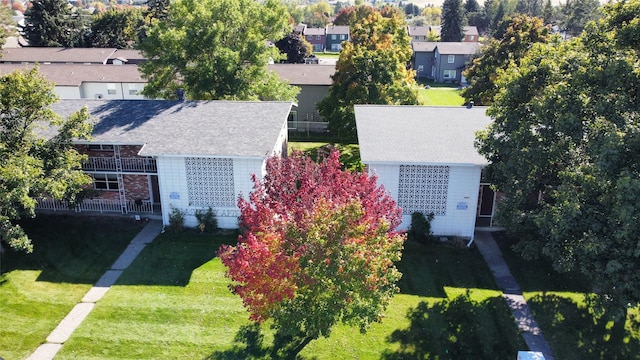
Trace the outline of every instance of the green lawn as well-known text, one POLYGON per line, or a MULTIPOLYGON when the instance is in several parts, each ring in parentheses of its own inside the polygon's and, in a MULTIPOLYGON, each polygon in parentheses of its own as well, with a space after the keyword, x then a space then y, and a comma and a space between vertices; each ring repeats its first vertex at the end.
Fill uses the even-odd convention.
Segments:
POLYGON ((432 85, 430 89, 422 88, 419 90, 419 94, 422 101, 424 105, 429 106, 461 106, 465 103, 464 99, 460 95, 460 90, 456 87, 436 87, 432 85))
MULTIPOLYGON (((214 254, 221 244, 235 242, 235 234, 213 236, 189 232, 180 235, 164 234, 147 247, 105 296, 62 348, 55 359, 120 359, 124 358, 213 359, 266 358, 273 337, 267 323, 258 331, 248 325, 248 316, 239 298, 229 291, 224 267, 214 254)), ((517 350, 525 346, 485 264, 475 249, 457 249, 444 246, 407 244, 403 260, 398 265, 404 275, 399 285, 401 289, 388 308, 383 323, 373 325, 368 334, 361 334, 355 329, 339 325, 329 338, 314 341, 301 353, 302 359, 404 359, 420 357, 463 358, 471 351, 486 357, 511 359, 517 350)), ((136 223, 96 224, 53 221, 44 226, 35 225, 39 232, 31 229, 40 253, 37 257, 13 256, 10 264, 6 259, 3 268, 10 270, 1 278, 0 293, 0 356, 10 360, 23 358, 34 350, 98 277, 114 260, 139 228, 128 228, 136 223)))
MULTIPOLYGON (((34 250, 32 254, 16 253, 8 249, 1 257, 0 294, 0 357, 7 359, 24 359, 41 344, 49 334, 117 258, 129 242, 141 228, 141 224, 114 219, 108 224, 109 231, 96 231, 96 223, 85 221, 89 218, 73 218, 62 216, 52 217, 40 216, 36 219, 23 222, 23 226, 34 241, 34 250)), ((108 228, 106 223, 98 223, 99 228, 108 228)))
POLYGON ((545 335, 554 350, 556 358, 569 360, 588 359, 640 359, 640 314, 637 308, 629 310, 626 321, 615 324, 594 314, 594 310, 585 299, 589 291, 588 281, 578 274, 560 274, 553 270, 552 266, 544 260, 528 261, 521 258, 511 247, 515 240, 510 238, 503 233, 495 233, 494 235, 514 276, 519 283, 526 299, 545 335))

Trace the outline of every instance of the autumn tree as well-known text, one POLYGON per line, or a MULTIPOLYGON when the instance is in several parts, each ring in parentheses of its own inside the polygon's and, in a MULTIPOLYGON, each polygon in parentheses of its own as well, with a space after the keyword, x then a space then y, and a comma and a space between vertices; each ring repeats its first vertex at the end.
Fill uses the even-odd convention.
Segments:
POLYGON ((329 22, 329 16, 332 16, 333 8, 325 1, 320 1, 316 3, 308 5, 304 8, 304 22, 310 27, 325 27, 329 22))
POLYGON ((374 7, 367 5, 361 5, 357 6, 351 6, 342 8, 336 15, 333 23, 336 25, 353 26, 377 11, 374 7))
POLYGON ((217 253, 228 269, 227 275, 233 280, 232 290, 241 297, 253 321, 261 323, 270 318, 276 332, 272 357, 292 359, 312 340, 329 336, 334 325, 341 323, 358 327, 364 333, 370 324, 381 321, 383 312, 392 297, 398 290, 396 283, 401 275, 393 263, 400 260, 404 236, 394 231, 401 221, 401 211, 384 189, 376 184, 376 178, 363 173, 353 173, 341 170, 338 151, 334 151, 318 164, 299 152, 288 158, 272 157, 267 162, 265 179, 261 181, 254 175, 254 189, 249 198, 239 200, 241 234, 236 247, 224 246, 217 253))
POLYGON ((478 149, 490 162, 486 172, 488 178, 506 197, 499 203, 499 222, 520 239, 517 248, 529 258, 547 257, 558 271, 579 271, 591 279, 596 303, 607 313, 624 322, 624 310, 640 304, 639 218, 640 214, 640 133, 640 83, 638 33, 639 28, 640 0, 631 0, 605 5, 604 20, 589 24, 581 37, 571 41, 534 44, 518 66, 513 65, 499 75, 497 83, 500 89, 488 113, 496 120, 478 138, 478 149))
POLYGON ((15 249, 30 252, 34 249, 27 235, 17 223, 22 217, 35 217, 36 198, 44 195, 59 199, 67 199, 73 201, 82 193, 82 186, 91 182, 90 178, 80 170, 81 155, 72 148, 72 139, 87 139, 92 129, 88 123, 89 113, 84 109, 74 114, 67 119, 62 119, 48 107, 58 100, 53 91, 54 85, 48 82, 38 72, 37 67, 26 72, 16 71, 0 77, 0 240, 15 249), (54 126, 57 130, 53 136, 46 138, 38 135, 36 130, 41 129, 43 125, 54 126))
POLYGON ((352 142, 357 139, 353 104, 418 104, 419 100, 414 78, 416 73, 407 66, 412 54, 410 41, 403 19, 396 16, 385 18, 377 11, 351 27, 351 41, 344 43, 337 63, 332 85, 327 96, 318 105, 319 112, 329 123, 329 129, 335 138, 343 142, 352 142))
POLYGON ((542 19, 520 15, 510 20, 504 33, 499 39, 491 39, 488 45, 483 48, 479 56, 474 59, 464 74, 469 82, 469 87, 462 90, 461 94, 467 102, 471 101, 479 105, 490 105, 499 88, 496 82, 498 70, 504 70, 511 64, 518 65, 534 43, 547 43, 552 39, 551 29, 543 24, 542 19))
POLYGON ((266 46, 267 40, 281 38, 291 30, 286 10, 278 0, 268 0, 262 3, 252 0, 178 0, 170 4, 167 19, 155 21, 139 47, 148 60, 139 67, 148 82, 143 93, 152 98, 176 98, 176 89, 183 88, 188 98, 204 100, 219 99, 250 100, 294 100, 298 89, 283 82, 276 73, 266 71, 269 61, 278 59, 280 55, 277 48, 266 46))
POLYGON ((425 21, 428 25, 432 25, 434 26, 442 24, 441 23, 442 11, 441 7, 427 6, 423 9, 422 14, 422 16, 425 17, 425 21))
POLYGON ((303 35, 297 32, 291 32, 281 39, 274 43, 281 53, 286 55, 286 63, 305 63, 305 59, 312 54, 313 50, 312 45, 308 42, 306 40, 303 35))
POLYGON ((94 15, 92 19, 91 26, 90 43, 92 47, 112 47, 120 49, 132 49, 137 43, 144 24, 143 14, 141 10, 134 8, 115 9, 111 8, 108 12, 94 15))
POLYGON ((446 42, 460 42, 464 37, 463 27, 465 26, 465 22, 464 11, 461 0, 444 0, 442 7, 442 18, 441 41, 446 42))

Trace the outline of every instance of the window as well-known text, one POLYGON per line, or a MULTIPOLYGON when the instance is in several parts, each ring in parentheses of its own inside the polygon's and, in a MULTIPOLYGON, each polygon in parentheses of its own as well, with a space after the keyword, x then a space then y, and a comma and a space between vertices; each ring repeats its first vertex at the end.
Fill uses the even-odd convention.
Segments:
POLYGON ((470 35, 469 38, 470 41, 474 41, 475 40, 475 36, 474 35, 470 35))
POLYGON ((107 93, 111 95, 115 95, 116 93, 116 85, 112 83, 108 83, 110 84, 107 84, 107 93))
POLYGON ((455 62, 455 55, 448 55, 448 59, 447 62, 450 63, 450 64, 455 62))
POLYGON ((119 187, 118 184, 117 174, 93 174, 94 184, 94 189, 101 190, 118 190, 119 187))
POLYGON ((129 95, 136 95, 138 94, 137 85, 135 84, 128 84, 128 89, 129 95))
POLYGON ((346 35, 345 34, 341 34, 340 37, 341 40, 345 40, 346 39, 346 35))
POLYGON ((321 40, 321 35, 316 35, 315 38, 317 40, 321 40))
POLYGON ((444 70, 444 79, 455 79, 456 77, 456 70, 444 70))
POLYGON ((310 36, 306 36, 306 38, 308 41, 312 40, 313 36, 309 35, 310 36))
POLYGON ((403 215, 410 215, 414 212, 420 212, 426 215, 432 213, 437 216, 442 216, 446 215, 450 166, 412 165, 401 165, 399 172, 399 183, 398 204, 403 210, 403 215))
POLYGON ((417 70, 418 72, 422 72, 423 70, 423 65, 419 65, 417 70))
POLYGON ((331 37, 332 40, 336 40, 337 39, 337 35, 336 34, 332 34, 331 37))
POLYGON ((88 146, 88 150, 95 151, 111 151, 115 148, 114 147, 113 145, 101 144, 91 144, 89 145, 88 146))

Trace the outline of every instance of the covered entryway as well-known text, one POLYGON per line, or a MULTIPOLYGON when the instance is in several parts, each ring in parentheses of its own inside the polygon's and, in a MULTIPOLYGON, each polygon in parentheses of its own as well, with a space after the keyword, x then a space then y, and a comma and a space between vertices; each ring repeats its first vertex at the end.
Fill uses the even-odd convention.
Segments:
POLYGON ((491 188, 490 183, 480 183, 478 202, 477 208, 476 223, 476 227, 490 227, 494 226, 493 220, 495 213, 496 194, 491 188))

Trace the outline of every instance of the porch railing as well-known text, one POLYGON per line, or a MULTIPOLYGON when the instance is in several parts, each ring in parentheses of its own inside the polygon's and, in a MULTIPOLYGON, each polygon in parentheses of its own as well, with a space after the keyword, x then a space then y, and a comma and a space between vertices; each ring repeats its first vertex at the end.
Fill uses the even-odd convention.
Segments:
POLYGON ((323 133, 327 132, 328 122, 316 121, 288 121, 288 127, 289 131, 294 132, 319 133, 323 133))
MULTIPOLYGON (((121 158, 122 170, 124 172, 134 172, 157 173, 157 167, 156 160, 152 158, 144 158, 135 157, 131 158, 121 158)), ((116 161, 115 157, 90 157, 82 163, 82 170, 89 171, 116 171, 116 161)))
POLYGON ((103 199, 84 199, 81 203, 74 206, 70 205, 68 201, 51 199, 52 198, 39 198, 37 201, 36 209, 41 210, 59 211, 88 212, 111 213, 154 213, 154 205, 148 200, 128 200, 123 207, 119 200, 103 199))

